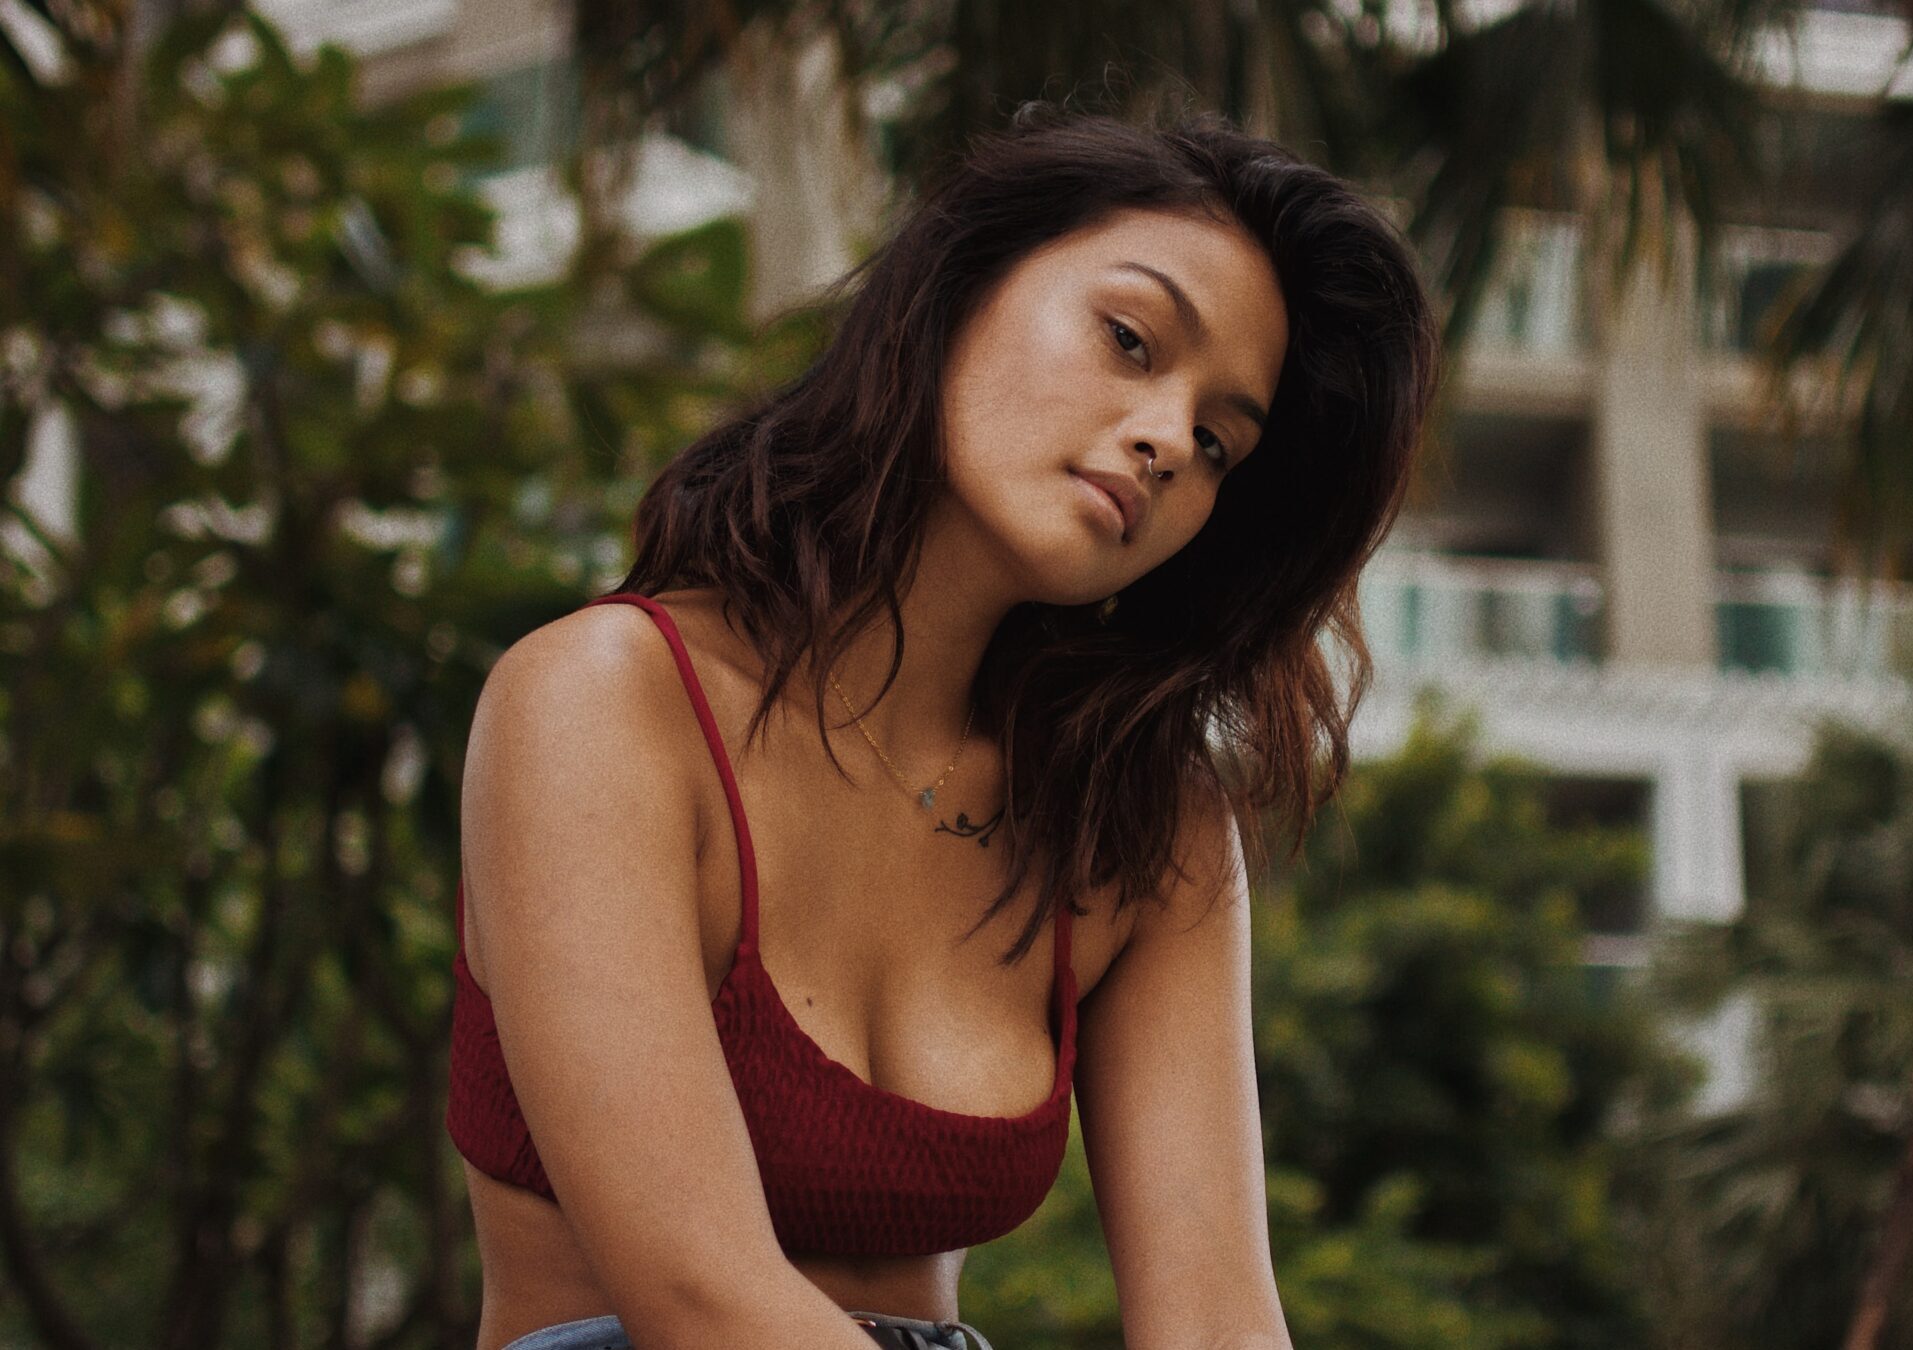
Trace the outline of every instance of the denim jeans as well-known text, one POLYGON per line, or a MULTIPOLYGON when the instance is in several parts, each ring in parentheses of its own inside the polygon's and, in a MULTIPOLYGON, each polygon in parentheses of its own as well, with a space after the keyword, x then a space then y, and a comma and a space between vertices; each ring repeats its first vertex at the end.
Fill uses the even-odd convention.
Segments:
MULTIPOLYGON (((895 1350, 993 1350, 988 1341, 975 1328, 958 1321, 938 1322, 864 1311, 851 1311, 848 1315, 865 1325, 865 1330, 877 1344, 895 1350)), ((605 1315, 543 1327, 511 1341, 503 1350, 634 1350, 615 1315, 605 1315)))

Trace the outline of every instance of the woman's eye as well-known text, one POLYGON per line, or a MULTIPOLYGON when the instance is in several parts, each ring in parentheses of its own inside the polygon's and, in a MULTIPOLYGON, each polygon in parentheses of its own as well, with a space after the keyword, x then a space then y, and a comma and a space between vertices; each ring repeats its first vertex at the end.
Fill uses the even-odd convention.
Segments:
MULTIPOLYGON (((1144 364, 1147 364, 1146 342, 1127 325, 1117 320, 1110 319, 1105 322, 1114 339, 1125 354, 1140 350, 1144 352, 1144 364)), ((1211 432, 1204 426, 1195 429, 1199 445, 1207 451, 1214 466, 1220 469, 1227 469, 1229 462, 1227 447, 1211 432)))
POLYGON ((1119 321, 1107 320, 1107 325, 1115 340, 1125 353, 1144 349, 1145 345, 1142 339, 1131 329, 1119 321))

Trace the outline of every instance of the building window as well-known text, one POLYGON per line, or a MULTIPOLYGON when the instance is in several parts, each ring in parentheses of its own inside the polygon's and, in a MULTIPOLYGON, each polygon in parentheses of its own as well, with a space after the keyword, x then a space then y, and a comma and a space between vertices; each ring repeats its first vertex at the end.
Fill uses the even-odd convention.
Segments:
POLYGON ((1793 299, 1811 284, 1813 276, 1831 255, 1831 238, 1815 231, 1744 229, 1729 232, 1712 266, 1700 279, 1703 340, 1714 350, 1753 354, 1762 350, 1771 332, 1793 299))
MULTIPOLYGON (((1548 778, 1542 794, 1549 824, 1559 829, 1631 830, 1647 837, 1652 784, 1646 778, 1562 775, 1548 778)), ((1645 932, 1649 910, 1647 874, 1634 872, 1618 859, 1612 867, 1603 870, 1580 900, 1580 920, 1586 932, 1596 940, 1591 958, 1595 964, 1632 965, 1633 944, 1616 940, 1636 938, 1645 932), (1602 961, 1601 953, 1618 951, 1629 959, 1602 961)))
POLYGON ((567 58, 555 58, 492 76, 479 82, 479 97, 467 111, 465 124, 468 132, 498 138, 500 154, 490 172, 507 172, 564 159, 576 147, 579 124, 579 82, 575 64, 567 58))

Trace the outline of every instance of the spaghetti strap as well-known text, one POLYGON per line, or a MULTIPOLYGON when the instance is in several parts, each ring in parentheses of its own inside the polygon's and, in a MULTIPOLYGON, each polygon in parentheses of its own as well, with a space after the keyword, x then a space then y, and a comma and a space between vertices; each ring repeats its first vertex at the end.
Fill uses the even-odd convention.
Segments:
POLYGON ((723 786, 730 811, 739 859, 742 895, 742 928, 739 950, 755 953, 758 925, 758 881, 753 846, 734 772, 710 707, 681 636, 667 609, 651 598, 633 593, 621 592, 594 598, 585 607, 608 603, 627 603, 643 609, 654 621, 669 645, 723 786))

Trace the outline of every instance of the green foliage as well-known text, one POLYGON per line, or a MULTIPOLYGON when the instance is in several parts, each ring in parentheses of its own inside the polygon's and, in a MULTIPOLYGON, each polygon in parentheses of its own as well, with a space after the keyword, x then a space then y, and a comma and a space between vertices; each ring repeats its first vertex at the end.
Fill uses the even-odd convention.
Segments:
MULTIPOLYGON (((1726 928, 1693 928, 1670 934, 1658 978, 1668 1005, 1705 1012, 1731 994, 1754 1011, 1756 1072, 1746 1098, 1721 1110, 1661 1112, 1648 1121, 1634 1169, 1642 1247, 1660 1255, 1655 1291, 1663 1344, 1683 1350, 1754 1346, 1767 1350, 1811 1350, 1839 1345, 1891 1224, 1913 1232, 1913 926, 1913 754, 1833 724, 1822 727, 1811 766, 1751 827, 1772 858, 1774 885, 1752 897, 1744 918, 1726 928)), ((1883 1350, 1913 1348, 1913 1273, 1902 1254, 1898 1270, 1882 1269, 1883 1350)))
MULTIPOLYGON (((1297 873, 1257 888, 1255 940, 1256 1034, 1276 1274, 1295 1341, 1314 1350, 1392 1350, 1396 1347, 1604 1347, 1631 1342, 1643 1329, 1608 1193, 1618 1154, 1610 1127, 1616 1114, 1665 1089, 1675 1070, 1659 1055, 1647 1020, 1625 1000, 1600 998, 1580 961, 1579 903, 1642 878, 1645 845, 1631 832, 1550 823, 1538 771, 1510 762, 1476 763, 1472 727, 1428 705, 1398 755, 1358 765, 1334 809, 1315 830, 1297 873)), ((1088 1347, 1119 1344, 1107 1268, 1086 1175, 1073 1150, 1055 1195, 1023 1230, 974 1253, 966 1271, 965 1314, 1014 1345, 1088 1347)))
MULTIPOLYGON (((1581 962, 1578 905, 1645 874, 1644 842, 1630 832, 1549 823, 1539 770, 1510 761, 1476 764, 1471 721, 1447 722, 1427 703, 1401 752, 1353 774, 1335 815, 1315 832, 1287 895, 1264 911, 1269 931, 1257 977, 1261 1085, 1272 1159, 1313 1179, 1327 1223, 1372 1223, 1376 1213, 1397 1215, 1403 1236, 1446 1253, 1458 1344, 1592 1346, 1625 1343, 1637 1326, 1607 1196, 1615 1149, 1609 1129, 1618 1110, 1657 1084, 1662 1071, 1645 1018, 1624 1000, 1599 999, 1581 962)), ((1414 1304, 1397 1301, 1405 1316, 1386 1332, 1347 1328, 1347 1345, 1418 1344, 1414 1304)), ((1388 1298, 1351 1306, 1388 1310, 1388 1298)))
POLYGON ((469 1345, 478 1293, 458 1166, 442 1128, 460 756, 478 686, 499 649, 622 575, 631 508, 652 472, 729 402, 801 368, 805 331, 744 332, 742 233, 726 223, 657 244, 633 264, 633 308, 590 308, 607 289, 588 274, 505 294, 470 281, 463 261, 488 248, 494 221, 472 187, 489 147, 462 130, 467 94, 446 89, 374 108, 355 97, 353 62, 330 48, 301 63, 259 19, 192 19, 162 34, 133 71, 124 45, 81 32, 110 11, 65 13, 68 75, 46 84, 0 43, 0 406, 10 459, 31 416, 66 410, 80 451, 83 492, 72 540, 48 536, 10 505, 22 543, 0 568, 0 1168, 0 1227, 24 1235, 0 1309, 0 1342, 87 1345, 313 1344, 469 1345), (596 358, 590 336, 621 324, 644 340, 637 367, 596 358))

